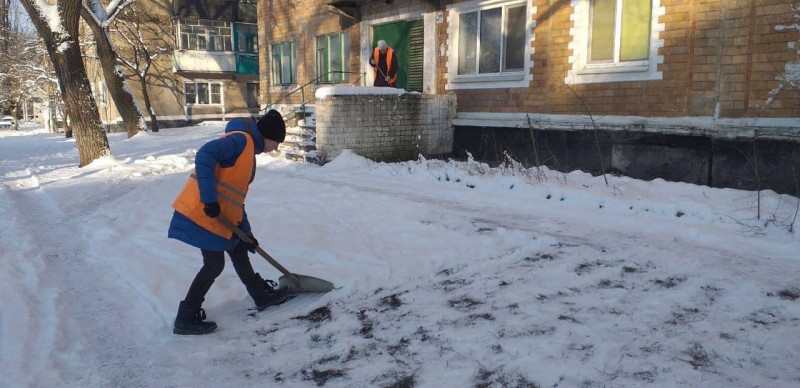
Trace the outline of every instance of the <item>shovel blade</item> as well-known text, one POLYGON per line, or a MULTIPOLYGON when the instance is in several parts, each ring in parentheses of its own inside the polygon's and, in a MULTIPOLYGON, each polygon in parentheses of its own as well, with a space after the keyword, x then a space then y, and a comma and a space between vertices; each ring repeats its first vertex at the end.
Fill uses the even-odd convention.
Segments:
POLYGON ((295 279, 292 278, 285 275, 281 276, 278 281, 279 285, 279 288, 288 287, 291 294, 292 293, 299 293, 306 292, 323 293, 331 291, 334 287, 332 283, 323 279, 305 275, 297 274, 293 274, 295 279))

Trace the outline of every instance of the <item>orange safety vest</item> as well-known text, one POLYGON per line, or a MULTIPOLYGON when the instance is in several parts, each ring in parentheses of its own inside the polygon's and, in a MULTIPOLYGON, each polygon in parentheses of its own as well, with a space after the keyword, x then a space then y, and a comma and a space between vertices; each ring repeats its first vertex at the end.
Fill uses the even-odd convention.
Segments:
MULTIPOLYGON (((386 58, 387 62, 386 66, 387 70, 387 74, 391 70, 392 60, 394 51, 391 47, 387 47, 387 53, 386 58)), ((380 50, 376 46, 373 53, 374 60, 377 65, 374 66, 377 70, 380 74, 379 65, 380 50)), ((395 84, 397 77, 397 73, 387 82, 391 85, 395 84)))
MULTIPOLYGON (((236 225, 243 220, 244 202, 255 166, 255 149, 253 140, 250 134, 242 131, 233 131, 221 136, 225 137, 234 134, 245 134, 246 144, 244 149, 233 166, 228 168, 223 168, 217 165, 215 172, 217 184, 217 193, 222 215, 236 225)), ((213 234, 229 239, 233 236, 233 232, 222 224, 219 220, 207 216, 204 211, 204 205, 201 200, 199 188, 194 171, 180 193, 172 205, 174 209, 213 234)))

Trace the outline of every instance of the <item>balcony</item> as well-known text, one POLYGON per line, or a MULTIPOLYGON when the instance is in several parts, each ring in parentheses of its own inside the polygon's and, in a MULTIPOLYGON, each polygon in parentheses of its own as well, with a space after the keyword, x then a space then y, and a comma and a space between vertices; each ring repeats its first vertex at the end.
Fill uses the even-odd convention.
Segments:
POLYGON ((176 50, 173 55, 174 61, 174 72, 193 72, 216 73, 233 73, 237 71, 237 54, 229 51, 205 51, 183 50, 176 50))
POLYGON ((233 73, 249 75, 259 75, 258 54, 253 54, 238 53, 223 51, 206 51, 184 50, 176 50, 174 53, 174 72, 220 73, 233 73))
POLYGON ((259 73, 258 54, 238 53, 237 64, 237 74, 258 75, 259 73))

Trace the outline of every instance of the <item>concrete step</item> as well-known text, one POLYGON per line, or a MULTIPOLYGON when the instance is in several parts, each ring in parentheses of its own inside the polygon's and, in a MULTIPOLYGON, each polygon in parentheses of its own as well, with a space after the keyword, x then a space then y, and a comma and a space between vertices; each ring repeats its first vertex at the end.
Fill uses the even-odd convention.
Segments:
POLYGON ((307 117, 303 120, 298 120, 298 121, 297 125, 301 127, 309 127, 313 128, 317 125, 316 124, 315 116, 311 115, 313 116, 307 117))
POLYGON ((298 136, 309 137, 315 137, 316 135, 316 131, 312 129, 308 128, 298 127, 290 127, 286 129, 287 135, 289 134, 298 136))
POLYGON ((284 157, 290 160, 292 160, 306 163, 319 164, 319 162, 317 158, 316 151, 306 152, 292 152, 288 151, 283 153, 284 157))
POLYGON ((311 143, 316 144, 316 134, 314 133, 290 134, 288 132, 284 143, 311 143))
POLYGON ((313 138, 308 138, 300 136, 293 135, 289 135, 287 134, 286 138, 283 143, 290 143, 294 144, 306 142, 313 142, 316 140, 313 138))
POLYGON ((317 150, 315 143, 311 142, 291 143, 284 142, 279 149, 282 151, 297 151, 308 152, 317 150))

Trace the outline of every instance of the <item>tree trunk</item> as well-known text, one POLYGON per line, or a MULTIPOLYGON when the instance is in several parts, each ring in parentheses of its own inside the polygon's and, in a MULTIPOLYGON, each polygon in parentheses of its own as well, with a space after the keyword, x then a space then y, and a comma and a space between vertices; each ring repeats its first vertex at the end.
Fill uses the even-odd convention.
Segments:
POLYGON ((10 29, 9 10, 11 5, 9 0, 0 0, 0 51, 4 53, 8 52, 10 41, 10 29))
POLYGON ((157 118, 152 109, 147 88, 146 77, 139 77, 144 100, 146 109, 149 113, 151 120, 151 131, 158 132, 159 128, 157 118))
POLYGON ((13 120, 12 130, 19 130, 19 118, 18 120, 19 114, 19 105, 21 104, 17 100, 14 104, 12 112, 13 120))
POLYGON ((100 59, 101 66, 106 84, 109 92, 123 121, 123 125, 127 133, 129 138, 137 134, 138 131, 146 129, 142 113, 137 103, 130 92, 125 86, 125 80, 122 72, 117 62, 117 54, 110 40, 109 34, 108 30, 99 25, 90 11, 82 7, 81 13, 84 20, 91 29, 95 38, 97 54, 100 59))
POLYGON ((108 155, 110 150, 108 140, 102 126, 96 103, 92 95, 89 81, 85 69, 78 42, 78 25, 82 0, 59 0, 55 6, 34 0, 21 0, 40 36, 44 42, 59 82, 59 86, 66 109, 66 115, 70 121, 66 129, 74 131, 81 167, 85 166, 100 157, 108 155), (59 21, 49 21, 49 9, 42 10, 42 7, 57 7, 59 21), (52 22, 60 22, 63 31, 53 32, 50 27, 52 22))
POLYGON ((66 107, 67 115, 70 120, 69 127, 73 130, 80 158, 80 166, 83 167, 100 157, 108 155, 110 150, 106 134, 104 132, 96 104, 92 94, 90 83, 86 74, 80 51, 77 45, 73 45, 62 53, 51 53, 51 58, 56 72, 59 76, 62 96, 66 107))

